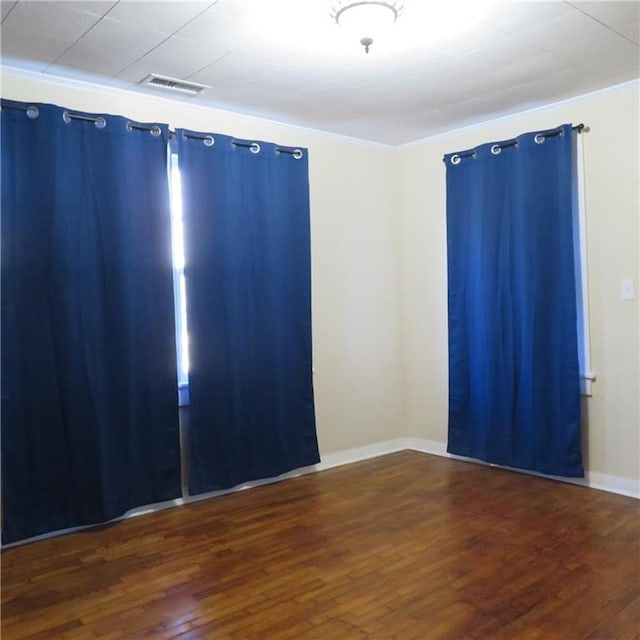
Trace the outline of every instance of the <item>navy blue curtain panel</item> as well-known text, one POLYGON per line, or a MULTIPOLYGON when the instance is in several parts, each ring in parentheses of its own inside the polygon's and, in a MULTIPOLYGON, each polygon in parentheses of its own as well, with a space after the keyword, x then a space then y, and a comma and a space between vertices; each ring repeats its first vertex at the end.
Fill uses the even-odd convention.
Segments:
POLYGON ((2 100, 1 121, 2 326, 1 330, 3 543, 8 543, 56 530, 107 521, 141 505, 171 499, 180 495, 179 449, 170 226, 166 164, 167 127, 139 125, 118 117, 70 113, 52 105, 30 105, 2 100))
POLYGON ((446 155, 447 197, 449 364, 449 417, 448 452, 489 462, 558 476, 583 476, 581 448, 580 400, 572 213, 572 130, 569 124, 546 132, 525 134, 507 142, 486 144, 472 150, 446 155))
POLYGON ((190 368, 189 487, 192 494, 227 488, 249 481, 273 476, 319 461, 315 424, 312 377, 309 194, 307 151, 281 148, 271 143, 235 141, 231 137, 178 130, 177 134, 182 184, 185 232, 185 267, 190 368))

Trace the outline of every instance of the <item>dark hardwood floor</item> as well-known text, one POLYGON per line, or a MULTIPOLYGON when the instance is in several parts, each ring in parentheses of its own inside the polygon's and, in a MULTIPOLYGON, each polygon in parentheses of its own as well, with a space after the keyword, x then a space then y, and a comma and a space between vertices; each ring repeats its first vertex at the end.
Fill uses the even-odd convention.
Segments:
POLYGON ((2 640, 115 640, 139 638, 241 640, 301 639, 450 640, 628 640, 640 638, 640 525, 638 500, 478 465, 411 452, 404 452, 120 522, 113 525, 14 548, 2 552, 2 640))

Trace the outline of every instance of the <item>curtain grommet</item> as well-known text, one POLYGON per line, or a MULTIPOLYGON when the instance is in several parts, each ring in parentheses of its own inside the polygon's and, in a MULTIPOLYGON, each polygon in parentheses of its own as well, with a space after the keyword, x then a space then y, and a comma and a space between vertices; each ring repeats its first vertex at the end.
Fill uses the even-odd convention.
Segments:
POLYGON ((502 151, 502 147, 499 145, 497 144, 493 144, 491 148, 491 153, 494 155, 499 155, 502 151))
POLYGON ((461 160, 460 156, 456 154, 451 157, 451 164, 456 165, 460 164, 461 160))
POLYGON ((203 144, 208 147, 210 147, 214 145, 215 141, 213 136, 209 135, 208 135, 203 138, 203 144))
POLYGON ((68 111, 63 111, 62 118, 65 124, 69 124, 74 119, 92 122, 96 128, 100 129, 104 129, 107 123, 105 118, 102 116, 93 117, 80 114, 73 115, 68 111))
POLYGON ((162 132, 162 130, 158 125, 154 125, 150 130, 150 132, 153 137, 157 137, 161 136, 162 132))
POLYGON ((259 144, 254 142, 249 147, 250 152, 254 154, 256 154, 260 152, 260 146, 259 144))
POLYGON ((537 144, 541 144, 545 142, 545 136, 541 134, 536 134, 534 137, 534 142, 537 144))
POLYGON ((35 119, 39 117, 39 110, 36 106, 32 105, 31 105, 27 107, 26 112, 26 116, 30 119, 35 119))
POLYGON ((303 156, 303 152, 299 149, 295 149, 292 154, 294 158, 294 159, 298 160, 302 158, 303 156))

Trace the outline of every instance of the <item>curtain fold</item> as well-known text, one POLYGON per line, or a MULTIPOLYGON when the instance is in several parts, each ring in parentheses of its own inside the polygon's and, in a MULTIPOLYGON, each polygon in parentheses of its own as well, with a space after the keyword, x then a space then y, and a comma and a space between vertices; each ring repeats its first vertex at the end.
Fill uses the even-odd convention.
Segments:
POLYGON ((156 126, 155 133, 130 127, 125 118, 103 115, 103 129, 90 120, 71 118, 57 106, 37 104, 38 116, 24 104, 2 100, 2 448, 3 542, 7 543, 61 529, 107 521, 134 507, 175 498, 181 495, 169 202, 166 167, 167 127, 156 126))
POLYGON ((580 425, 580 400, 572 213, 572 126, 566 125, 539 135, 531 133, 505 143, 489 143, 470 151, 446 155, 447 185, 448 293, 449 333, 449 452, 498 464, 560 476, 583 476, 580 425))
POLYGON ((182 186, 185 229, 185 267, 190 367, 189 487, 192 494, 232 487, 246 481, 270 477, 319 461, 315 424, 312 378, 310 255, 308 166, 306 149, 299 154, 266 142, 249 143, 213 133, 204 141, 205 134, 177 130, 182 186))

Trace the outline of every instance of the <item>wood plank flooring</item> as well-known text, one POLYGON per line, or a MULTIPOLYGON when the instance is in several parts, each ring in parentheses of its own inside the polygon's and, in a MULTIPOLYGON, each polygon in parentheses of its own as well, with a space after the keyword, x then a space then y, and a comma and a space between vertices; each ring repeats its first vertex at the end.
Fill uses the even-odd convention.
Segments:
POLYGON ((2 553, 2 640, 115 640, 144 638, 186 640, 346 640, 368 638, 379 640, 630 640, 640 638, 640 525, 638 500, 473 464, 411 452, 403 452, 128 520, 105 527, 13 548, 2 553))

